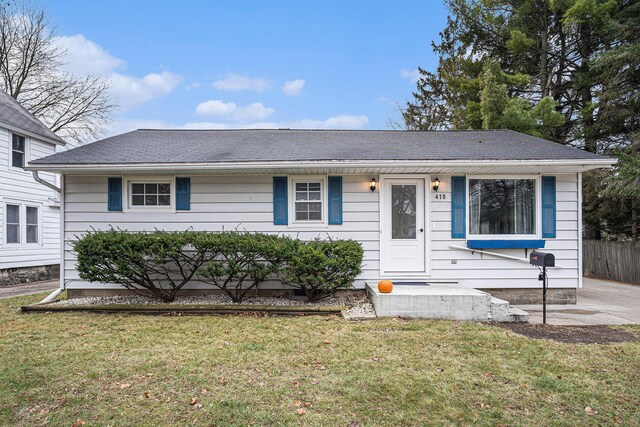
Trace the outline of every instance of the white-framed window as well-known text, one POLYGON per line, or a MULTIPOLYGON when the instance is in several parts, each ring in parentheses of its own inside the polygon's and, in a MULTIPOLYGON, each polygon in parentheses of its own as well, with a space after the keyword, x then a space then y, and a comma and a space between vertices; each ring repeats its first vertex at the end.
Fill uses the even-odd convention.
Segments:
POLYGON ((39 208, 35 206, 26 206, 26 243, 39 243, 39 208))
POLYGON ((5 240, 7 244, 21 244, 20 209, 21 205, 17 204, 7 203, 5 205, 6 231, 6 238, 5 240))
POLYGON ((39 245, 41 241, 41 233, 42 229, 40 225, 42 220, 41 215, 41 205, 32 204, 28 202, 24 202, 9 200, 5 200, 4 205, 4 244, 14 246, 12 245, 28 246, 39 245))
POLYGON ((163 209, 170 210, 174 208, 174 177, 131 177, 125 179, 126 183, 125 187, 126 195, 126 209, 131 210, 158 209, 163 209))
POLYGON ((27 146, 27 142, 25 137, 21 135, 13 133, 12 136, 12 140, 10 162, 11 167, 19 169, 23 169, 25 165, 26 161, 27 146))
POLYGON ((131 183, 131 207, 146 206, 171 206, 171 187, 170 183, 131 183))
POLYGON ((326 197, 326 177, 322 176, 304 177, 291 177, 290 194, 290 213, 291 223, 295 225, 301 225, 308 224, 312 225, 325 224, 327 212, 326 197))
POLYGON ((540 217, 539 176, 498 176, 494 177, 480 176, 469 176, 467 180, 468 184, 468 216, 468 236, 472 238, 506 238, 537 237, 540 229, 539 221, 540 217))

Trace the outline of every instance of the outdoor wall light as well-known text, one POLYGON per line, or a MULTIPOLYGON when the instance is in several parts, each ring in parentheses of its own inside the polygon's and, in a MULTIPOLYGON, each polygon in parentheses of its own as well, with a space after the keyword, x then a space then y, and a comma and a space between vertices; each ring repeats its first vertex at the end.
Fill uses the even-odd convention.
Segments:
POLYGON ((440 184, 440 180, 436 177, 434 181, 433 182, 433 187, 432 185, 433 190, 437 192, 440 184))
POLYGON ((370 189, 373 193, 376 189, 377 183, 375 178, 372 178, 370 182, 370 189))

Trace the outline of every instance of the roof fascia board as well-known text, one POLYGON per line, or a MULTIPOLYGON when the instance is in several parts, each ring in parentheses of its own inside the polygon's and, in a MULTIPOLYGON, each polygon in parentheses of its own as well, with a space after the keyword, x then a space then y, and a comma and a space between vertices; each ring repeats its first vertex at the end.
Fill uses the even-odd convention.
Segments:
POLYGON ((28 136, 35 139, 56 145, 62 145, 62 146, 66 145, 66 142, 61 140, 57 141, 53 139, 31 132, 25 130, 21 128, 8 124, 4 122, 0 122, 0 127, 3 127, 13 132, 28 136))
POLYGON ((29 164, 24 170, 59 171, 88 171, 111 170, 135 170, 139 171, 164 169, 181 170, 222 170, 245 169, 271 169, 275 170, 291 168, 321 168, 342 167, 346 168, 369 167, 375 168, 380 167, 478 167, 487 166, 491 167, 504 166, 588 166, 603 167, 612 166, 617 163, 617 159, 607 158, 603 159, 561 160, 512 160, 508 161, 488 160, 479 161, 475 160, 445 161, 432 161, 428 160, 410 161, 337 161, 259 162, 232 162, 210 163, 177 163, 113 164, 29 164))

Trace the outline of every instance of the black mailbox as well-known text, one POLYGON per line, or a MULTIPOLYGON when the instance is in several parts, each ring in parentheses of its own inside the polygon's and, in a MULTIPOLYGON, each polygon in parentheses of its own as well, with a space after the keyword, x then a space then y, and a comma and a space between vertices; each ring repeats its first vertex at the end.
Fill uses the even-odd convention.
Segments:
POLYGON ((531 265, 535 266, 542 267, 538 280, 542 281, 543 297, 543 324, 546 324, 546 300, 548 284, 547 267, 555 267, 555 258, 554 254, 534 251, 530 255, 529 260, 531 265))
POLYGON ((534 251, 530 255, 530 264, 532 265, 546 267, 555 267, 555 256, 550 253, 546 253, 534 251))

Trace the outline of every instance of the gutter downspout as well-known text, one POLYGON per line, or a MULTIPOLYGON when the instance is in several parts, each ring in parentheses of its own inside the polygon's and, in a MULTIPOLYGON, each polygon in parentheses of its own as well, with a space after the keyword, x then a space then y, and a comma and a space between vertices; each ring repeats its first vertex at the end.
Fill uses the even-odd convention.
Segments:
POLYGON ((64 288, 64 284, 60 284, 62 286, 55 290, 49 295, 37 304, 45 304, 51 302, 57 297, 65 290, 64 288))
MULTIPOLYGON (((61 271, 60 287, 54 291, 37 304, 43 304, 48 303, 52 301, 57 297, 65 290, 65 286, 61 271)), ((39 176, 37 171, 32 171, 33 179, 37 182, 53 190, 61 195, 62 189, 51 183, 39 177, 39 176)), ((63 214, 62 210, 65 209, 61 205, 61 224, 63 224, 63 214)), ((63 261, 61 258, 61 265, 63 261)), ((61 257, 63 254, 61 251, 61 257)), ((61 228, 62 233, 63 228, 61 228)), ((61 234, 61 239, 63 237, 61 234)), ((64 245, 64 242, 61 244, 64 245)))
POLYGON ((33 179, 37 182, 57 192, 57 193, 61 193, 61 189, 55 185, 39 177, 38 172, 39 171, 32 171, 33 179))

